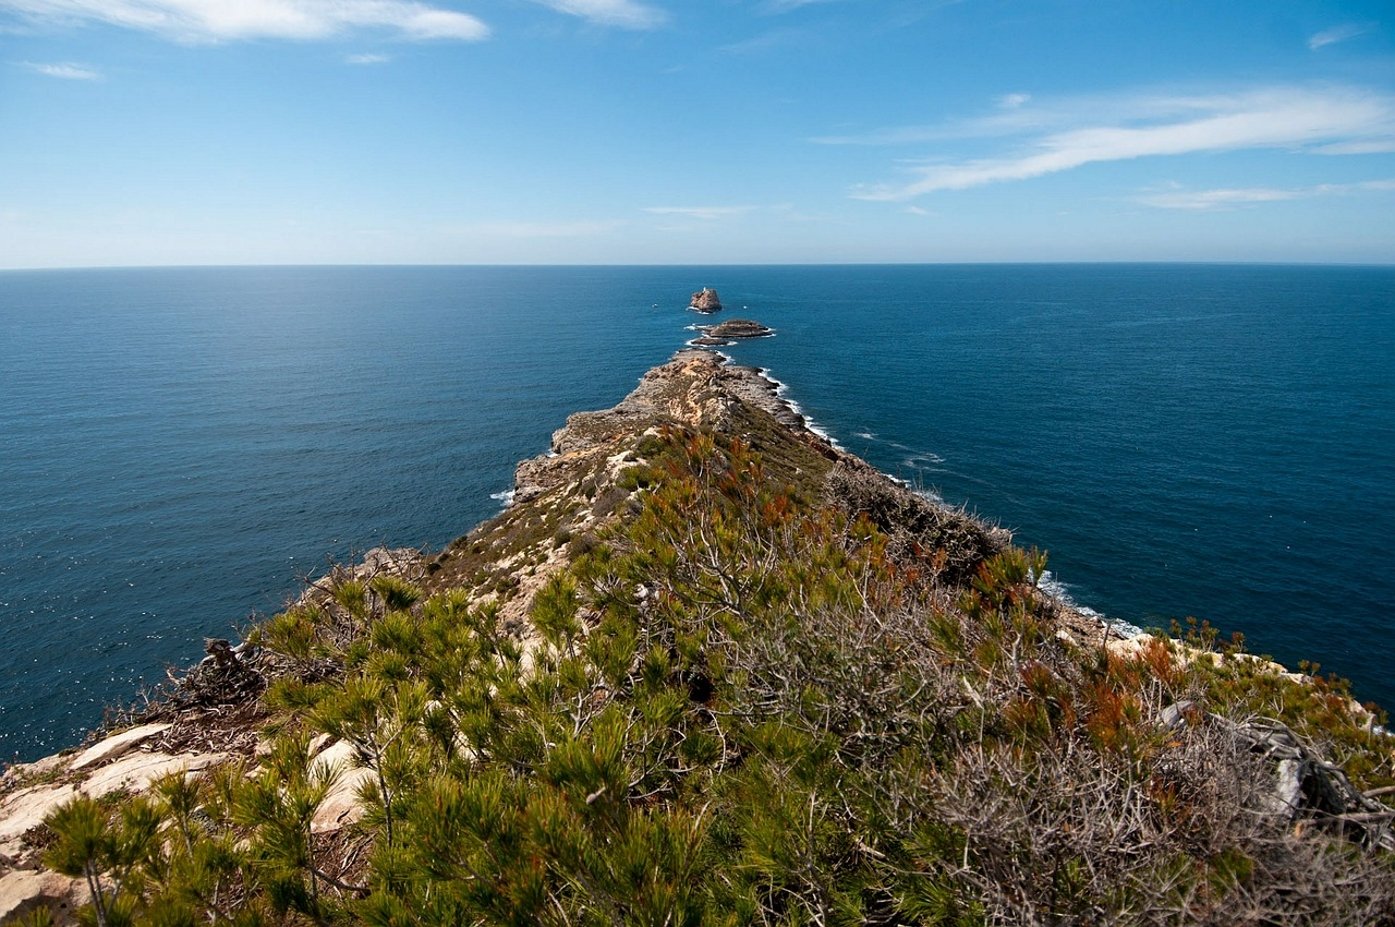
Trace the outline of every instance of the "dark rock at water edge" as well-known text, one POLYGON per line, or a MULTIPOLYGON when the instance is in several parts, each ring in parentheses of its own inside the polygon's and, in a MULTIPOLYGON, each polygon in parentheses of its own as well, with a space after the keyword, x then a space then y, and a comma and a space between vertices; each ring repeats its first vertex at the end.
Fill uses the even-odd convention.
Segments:
POLYGON ((774 334, 774 330, 758 322, 745 319, 732 319, 715 325, 700 326, 701 336, 692 340, 690 344, 696 346, 720 346, 729 345, 738 340, 767 337, 774 334))

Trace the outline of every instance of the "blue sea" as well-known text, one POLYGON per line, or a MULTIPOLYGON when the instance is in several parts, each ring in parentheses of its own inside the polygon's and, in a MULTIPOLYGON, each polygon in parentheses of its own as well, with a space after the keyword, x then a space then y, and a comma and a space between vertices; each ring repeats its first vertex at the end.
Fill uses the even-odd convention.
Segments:
POLYGON ((777 336, 728 348, 737 361, 767 368, 819 427, 884 470, 1014 529, 1020 541, 1049 549, 1053 577, 1081 604, 1145 628, 1192 614, 1246 634, 1251 647, 1292 665, 1305 658, 1353 679, 1358 697, 1395 706, 1392 541, 1395 536, 1395 268, 1208 265, 974 265, 932 266, 485 268, 220 268, 2 272, 0 284, 0 758, 31 758, 70 744, 115 704, 201 655, 204 636, 231 636, 254 615, 275 611, 306 577, 379 544, 439 547, 499 510, 516 460, 542 452, 569 412, 610 406, 692 336, 687 294, 705 284, 719 289, 730 317, 751 317, 776 328, 777 336))

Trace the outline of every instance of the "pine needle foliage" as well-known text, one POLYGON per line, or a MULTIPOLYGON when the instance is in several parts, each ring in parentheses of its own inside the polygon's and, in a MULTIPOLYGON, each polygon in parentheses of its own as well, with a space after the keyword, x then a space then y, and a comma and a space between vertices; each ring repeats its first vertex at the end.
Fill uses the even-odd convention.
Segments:
POLYGON ((256 773, 229 772, 198 786, 170 779, 130 816, 78 801, 55 816, 52 865, 89 878, 99 923, 607 925, 1107 925, 1395 924, 1395 870, 1390 859, 1313 825, 1298 828, 1267 804, 1273 768, 1227 727, 1198 717, 1178 728, 1158 722, 1164 707, 1185 701, 1234 716, 1276 710, 1306 738, 1336 748, 1369 788, 1391 776, 1390 745, 1362 727, 1335 682, 1302 697, 1164 642, 1133 659, 1078 646, 1056 634, 1051 603, 1033 585, 1046 564, 1043 554, 1011 548, 977 563, 964 584, 942 585, 943 552, 892 548, 882 530, 836 506, 797 501, 745 444, 674 431, 655 443, 631 481, 638 509, 535 595, 529 643, 502 630, 497 610, 456 589, 428 597, 399 580, 340 584, 324 607, 295 609, 269 622, 260 638, 304 671, 268 692, 282 730, 256 773), (365 775, 358 834, 372 846, 358 872, 334 872, 310 825, 340 771, 310 759, 309 739, 323 733, 350 744, 365 775))

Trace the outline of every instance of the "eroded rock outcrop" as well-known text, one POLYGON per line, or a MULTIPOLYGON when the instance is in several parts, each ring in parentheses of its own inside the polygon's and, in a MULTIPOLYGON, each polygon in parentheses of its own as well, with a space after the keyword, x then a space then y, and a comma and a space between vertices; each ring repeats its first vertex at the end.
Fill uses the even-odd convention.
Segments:
POLYGON ((715 313, 723 308, 717 291, 709 287, 705 287, 691 295, 690 308, 703 313, 715 313))
POLYGON ((727 345, 739 340, 768 337, 774 335, 774 330, 756 321, 745 319, 731 319, 715 325, 698 327, 703 334, 689 343, 695 346, 720 346, 727 345))

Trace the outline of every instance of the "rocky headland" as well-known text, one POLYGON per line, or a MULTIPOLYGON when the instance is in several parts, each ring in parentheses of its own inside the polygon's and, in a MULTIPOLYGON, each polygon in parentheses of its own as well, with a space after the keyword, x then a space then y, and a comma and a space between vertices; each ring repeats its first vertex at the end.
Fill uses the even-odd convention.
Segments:
MULTIPOLYGON (((570 415, 545 454, 518 464, 512 505, 440 551, 377 550, 323 578, 239 643, 208 641, 208 658, 82 747, 7 769, 0 783, 0 924, 40 915, 71 924, 84 904, 157 922, 500 923, 537 919, 707 923, 735 909, 752 917, 892 923, 1391 924, 1395 914, 1393 746, 1339 682, 1300 675, 1221 642, 1204 626, 1169 635, 1126 635, 1038 589, 1044 558, 1014 546, 1008 531, 914 493, 811 431, 769 380, 712 352, 686 349, 653 370, 613 409, 570 415)), ((768 328, 735 319, 709 337, 760 337, 768 328)))

